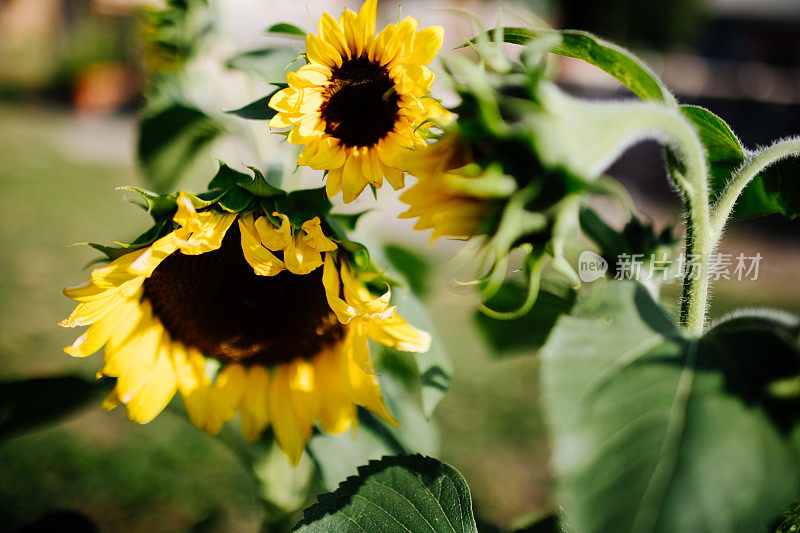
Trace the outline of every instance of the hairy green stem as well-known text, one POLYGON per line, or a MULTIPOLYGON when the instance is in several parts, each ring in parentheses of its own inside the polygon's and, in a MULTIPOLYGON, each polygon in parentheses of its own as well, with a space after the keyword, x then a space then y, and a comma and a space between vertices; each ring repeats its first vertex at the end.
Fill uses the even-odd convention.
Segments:
POLYGON ((702 334, 705 326, 710 282, 708 263, 716 243, 712 238, 711 214, 709 197, 708 172, 705 149, 692 125, 685 119, 673 111, 665 109, 659 113, 652 113, 659 130, 667 135, 683 163, 683 172, 674 174, 675 182, 683 191, 685 198, 684 205, 686 229, 686 252, 697 267, 696 272, 688 268, 684 275, 680 319, 682 325, 691 333, 697 335, 702 334))
POLYGON ((771 146, 750 154, 738 171, 734 174, 714 206, 712 220, 712 236, 715 243, 719 242, 725 227, 734 207, 735 203, 748 184, 761 172, 769 166, 785 158, 793 156, 800 156, 800 137, 795 137, 775 143, 771 146))

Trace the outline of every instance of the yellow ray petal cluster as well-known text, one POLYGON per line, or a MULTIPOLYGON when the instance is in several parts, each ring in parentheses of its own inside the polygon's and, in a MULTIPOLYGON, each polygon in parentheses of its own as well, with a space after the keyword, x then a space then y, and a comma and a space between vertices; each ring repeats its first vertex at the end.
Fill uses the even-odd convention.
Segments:
MULTIPOLYGON (((324 235, 319 218, 308 220, 294 236, 287 217, 276 212, 273 216, 282 222, 277 228, 266 216, 224 214, 209 210, 197 212, 186 195, 180 194, 174 221, 178 227, 146 248, 131 252, 92 272, 87 281, 64 290, 65 295, 79 303, 62 327, 90 326, 65 352, 76 357, 86 357, 105 347, 100 376, 116 377, 116 385, 102 405, 108 410, 124 403, 128 419, 145 424, 159 414, 178 391, 183 399, 193 425, 213 436, 238 414, 244 437, 255 441, 270 424, 278 442, 294 465, 299 461, 315 423, 331 434, 345 431, 357 424, 357 405, 369 409, 390 424, 397 424, 384 403, 371 363, 368 345, 368 338, 400 350, 422 352, 429 348, 430 336, 408 325, 389 303, 389 293, 376 298, 344 263, 333 255, 336 245, 324 235), (258 276, 302 275, 324 264, 320 290, 330 305, 330 320, 339 323, 344 333, 335 344, 325 346, 312 357, 297 357, 275 365, 251 364, 245 359, 233 362, 215 359, 171 335, 148 298, 144 285, 171 253, 196 256, 219 249, 228 229, 237 217, 240 230, 243 256, 258 276), (282 252, 281 259, 271 252, 282 252)), ((215 283, 213 279, 192 279, 198 285, 215 283)))
POLYGON ((420 230, 432 229, 432 241, 442 236, 465 239, 481 233, 487 219, 501 208, 498 198, 506 197, 515 190, 516 184, 508 177, 486 172, 469 162, 470 158, 458 144, 455 136, 451 134, 415 153, 408 171, 419 180, 400 195, 400 200, 409 205, 408 209, 399 215, 400 218, 418 218, 413 229, 420 230))
POLYGON ((281 221, 280 226, 276 227, 266 216, 255 217, 251 213, 238 220, 244 257, 258 275, 273 276, 284 270, 300 275, 307 274, 323 264, 322 253, 335 250, 337 245, 325 236, 321 228, 321 222, 318 216, 305 222, 298 233, 293 236, 289 219, 286 215, 274 211, 273 216, 281 221), (282 251, 283 259, 278 259, 272 252, 282 251))
POLYGON ((423 134, 431 122, 443 123, 449 121, 449 113, 437 102, 428 96, 435 77, 428 66, 443 44, 443 30, 439 25, 417 31, 418 21, 409 16, 398 24, 390 24, 375 36, 376 0, 367 0, 357 14, 347 9, 338 20, 324 13, 319 22, 318 35, 308 34, 306 42, 308 64, 287 76, 288 88, 275 93, 268 105, 278 112, 270 122, 272 128, 289 128, 288 141, 305 147, 297 163, 327 172, 326 190, 330 197, 342 192, 344 202, 352 202, 368 184, 380 189, 385 178, 396 191, 404 187, 404 171, 397 158, 406 150, 425 145, 423 134))

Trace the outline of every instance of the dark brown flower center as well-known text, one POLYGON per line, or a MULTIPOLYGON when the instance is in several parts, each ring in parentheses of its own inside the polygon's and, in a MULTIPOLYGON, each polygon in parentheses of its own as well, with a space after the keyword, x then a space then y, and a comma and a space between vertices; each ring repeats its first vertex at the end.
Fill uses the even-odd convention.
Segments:
POLYGON ((239 227, 235 222, 227 232, 219 249, 199 255, 185 255, 177 251, 165 259, 144 283, 144 298, 150 301, 153 311, 173 340, 198 349, 203 355, 227 362, 240 362, 246 365, 258 364, 273 365, 288 362, 298 357, 309 358, 342 339, 345 330, 327 304, 322 281, 322 267, 306 275, 297 275, 284 271, 273 277, 257 276, 242 255, 239 227))
POLYGON ((399 111, 398 102, 399 98, 394 88, 394 83, 386 69, 364 57, 344 61, 340 67, 333 70, 331 79, 323 94, 323 103, 320 109, 321 116, 326 124, 326 133, 340 140, 345 147, 362 147, 374 145, 393 130, 399 111))

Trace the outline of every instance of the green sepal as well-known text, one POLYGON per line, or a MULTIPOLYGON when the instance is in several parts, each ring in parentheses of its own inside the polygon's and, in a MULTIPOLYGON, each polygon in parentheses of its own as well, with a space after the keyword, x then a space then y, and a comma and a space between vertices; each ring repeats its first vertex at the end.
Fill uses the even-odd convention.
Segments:
POLYGON ((231 187, 219 201, 218 205, 224 210, 231 213, 240 213, 248 209, 254 200, 253 196, 249 194, 241 188, 237 187, 231 187))
MULTIPOLYGON (((285 196, 287 192, 281 189, 270 185, 263 174, 256 167, 248 166, 248 168, 254 173, 254 177, 248 183, 239 183, 239 186, 251 193, 251 194, 260 198, 269 198, 281 196, 285 196)), ((281 172, 279 171, 281 170, 273 168, 273 169, 268 170, 268 175, 281 172)))
POLYGON ((116 246, 110 246, 92 242, 80 243, 74 244, 89 246, 99 251, 105 255, 107 260, 112 261, 124 255, 148 246, 167 233, 172 229, 171 218, 165 217, 156 221, 154 225, 137 237, 130 243, 125 243, 117 241, 113 241, 116 246))
POLYGON ((173 212, 176 208, 177 195, 173 193, 162 194, 150 191, 134 186, 121 186, 116 190, 131 191, 140 195, 146 203, 146 210, 156 221, 164 216, 173 212))
POLYGON ((274 211, 287 215, 292 223, 293 228, 300 228, 304 222, 318 216, 321 218, 329 213, 332 205, 325 191, 325 186, 320 188, 296 190, 282 196, 276 196, 271 199, 275 207, 274 211))
POLYGON ((253 178, 244 173, 235 170, 230 167, 222 160, 218 160, 220 166, 216 174, 209 183, 209 189, 227 189, 242 184, 246 184, 253 180, 253 178))

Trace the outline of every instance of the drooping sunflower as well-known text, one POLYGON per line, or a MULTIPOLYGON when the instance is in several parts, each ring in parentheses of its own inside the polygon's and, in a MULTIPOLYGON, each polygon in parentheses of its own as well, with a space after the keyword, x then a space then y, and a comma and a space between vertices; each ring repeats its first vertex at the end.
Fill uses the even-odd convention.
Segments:
POLYGON ((483 169, 473 162, 469 147, 460 142, 457 135, 451 133, 436 142, 416 151, 408 163, 409 171, 418 181, 400 195, 400 201, 409 205, 408 209, 399 215, 400 218, 418 218, 413 229, 420 230, 432 229, 432 240, 441 237, 464 239, 487 233, 499 214, 508 196, 516 190, 516 182, 510 177, 504 175, 495 168, 483 169))
POLYGON ((357 422, 356 406, 366 407, 389 424, 397 424, 384 403, 370 359, 368 338, 403 351, 424 352, 429 348, 430 335, 407 324, 390 304, 390 292, 375 296, 333 240, 325 232, 320 217, 313 217, 296 227, 287 214, 251 207, 230 214, 216 203, 197 209, 190 195, 182 193, 176 198, 172 229, 144 247, 122 255, 94 271, 85 282, 65 289, 64 294, 80 303, 62 327, 91 326, 65 352, 76 357, 87 357, 105 346, 103 367, 97 375, 116 378, 116 385, 103 403, 107 410, 124 403, 129 420, 145 424, 161 412, 178 390, 194 425, 213 436, 238 413, 244 438, 255 441, 270 424, 277 441, 292 462, 297 464, 316 421, 327 433, 343 433, 357 422))
POLYGON ((447 122, 449 113, 429 95, 435 76, 427 66, 442 46, 444 28, 434 25, 417 32, 418 21, 409 16, 398 24, 390 24, 375 36, 377 0, 367 0, 357 14, 346 9, 338 21, 326 12, 319 21, 319 35, 308 34, 305 42, 308 64, 287 76, 288 87, 276 93, 268 105, 278 112, 269 122, 272 128, 291 128, 287 138, 292 144, 305 146, 297 163, 327 172, 326 190, 330 197, 342 191, 344 202, 352 202, 368 184, 380 189, 385 178, 396 191, 404 186, 403 165, 398 160, 403 151, 425 145, 425 135, 431 124, 447 122))

